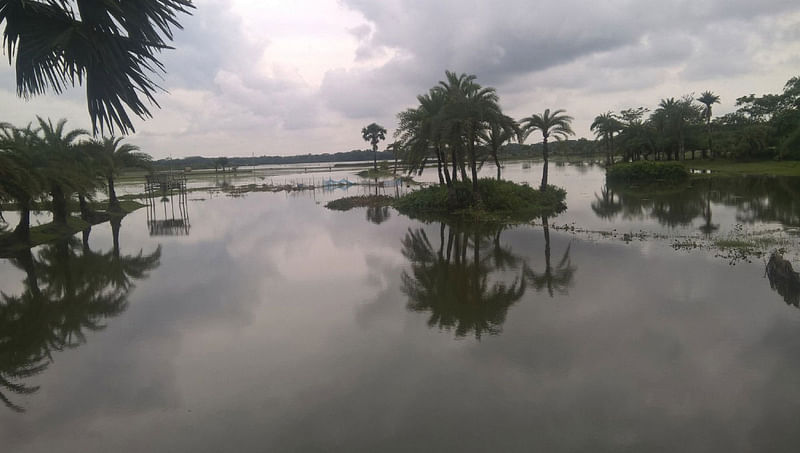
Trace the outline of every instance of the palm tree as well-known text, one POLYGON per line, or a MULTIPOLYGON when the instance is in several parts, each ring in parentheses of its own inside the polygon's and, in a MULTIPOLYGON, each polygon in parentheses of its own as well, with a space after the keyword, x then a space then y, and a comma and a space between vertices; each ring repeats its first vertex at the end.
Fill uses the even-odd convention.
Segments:
POLYGON ((537 130, 541 132, 543 137, 543 154, 544 164, 540 189, 545 190, 548 183, 548 138, 552 136, 565 138, 570 135, 575 135, 571 128, 572 117, 564 114, 566 112, 561 109, 556 110, 551 114, 550 109, 546 109, 542 115, 534 114, 521 120, 522 127, 526 136, 532 132, 537 130))
POLYGON ((606 146, 606 165, 613 165, 614 161, 614 134, 621 132, 623 128, 621 123, 612 112, 608 112, 596 116, 589 129, 594 132, 596 137, 603 140, 606 146))
MULTIPOLYGON (((713 159, 714 155, 712 145, 711 125, 712 111, 712 105, 720 102, 720 97, 712 92, 706 91, 700 94, 702 95, 696 100, 705 105, 705 109, 703 113, 706 121, 708 147, 708 151, 713 159)), ((703 158, 709 157, 704 149, 703 154, 703 158)))
POLYGON ((0 0, 0 25, 4 25, 3 39, 10 62, 16 56, 15 65, 18 95, 28 97, 43 94, 49 89, 59 94, 65 87, 82 84, 85 79, 88 108, 95 133, 106 126, 113 132, 115 125, 124 134, 134 130, 127 108, 142 119, 151 116, 144 100, 159 106, 153 94, 160 88, 151 78, 150 74, 164 72, 164 67, 156 57, 157 53, 170 48, 165 42, 173 40, 172 27, 181 28, 175 17, 180 13, 188 13, 194 6, 190 0, 84 1, 49 0, 45 1, 13 0, 0 0))
POLYGON ((24 243, 30 243, 30 213, 34 199, 38 197, 43 190, 44 181, 38 168, 35 152, 36 131, 32 130, 30 123, 26 129, 20 129, 7 125, 0 129, 0 198, 12 199, 19 209, 20 219, 13 233, 17 241, 24 243))
POLYGON ((546 288, 550 297, 554 297, 554 290, 564 295, 573 283, 574 275, 577 269, 572 263, 570 257, 570 251, 571 245, 568 245, 562 258, 554 268, 551 264, 551 256, 549 226, 547 217, 543 215, 542 220, 545 242, 545 268, 544 272, 538 273, 526 265, 523 269, 524 274, 538 292, 539 291, 546 288))
POLYGON ((440 81, 439 86, 447 93, 446 116, 451 131, 457 133, 459 140, 465 144, 471 166, 473 197, 478 201, 479 195, 477 169, 478 165, 477 142, 482 132, 494 121, 498 121, 502 114, 498 103, 499 99, 494 88, 490 87, 483 87, 475 81, 477 76, 445 71, 446 81, 440 81))
POLYGON ((377 170, 377 155, 378 143, 383 140, 384 140, 387 132, 386 129, 376 123, 372 123, 362 129, 362 137, 365 141, 369 142, 372 146, 374 154, 374 169, 377 170))
POLYGON ((511 118, 505 115, 501 115, 500 117, 489 123, 489 129, 481 131, 481 137, 488 149, 494 161, 497 168, 497 179, 501 180, 501 168, 498 156, 500 148, 506 143, 516 138, 519 140, 522 133, 518 124, 511 118))
POLYGON ((102 174, 107 183, 108 194, 109 198, 108 207, 108 211, 120 211, 121 209, 115 190, 114 179, 123 169, 135 167, 149 169, 152 160, 151 156, 145 153, 137 152, 141 149, 138 146, 127 143, 121 145, 122 137, 104 137, 100 140, 93 140, 93 143, 96 147, 98 154, 97 156, 102 174))
POLYGON ((55 125, 50 121, 37 117, 40 127, 41 136, 37 142, 46 157, 47 164, 43 169, 42 173, 49 186, 49 190, 52 200, 52 209, 54 222, 66 225, 68 216, 67 201, 71 193, 79 189, 82 184, 86 184, 88 180, 93 179, 91 174, 87 174, 87 156, 79 150, 76 141, 79 137, 89 134, 86 130, 80 129, 65 131, 66 119, 62 119, 55 125))

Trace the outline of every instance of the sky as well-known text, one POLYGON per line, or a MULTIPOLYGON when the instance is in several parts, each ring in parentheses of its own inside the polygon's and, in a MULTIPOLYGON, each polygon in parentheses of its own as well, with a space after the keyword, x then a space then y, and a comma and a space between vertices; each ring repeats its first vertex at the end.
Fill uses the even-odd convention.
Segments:
MULTIPOLYGON (((787 79, 800 74, 800 3, 795 0, 717 0, 607 1, 459 0, 196 0, 193 16, 179 17, 184 29, 176 32, 173 50, 164 51, 160 57, 167 69, 159 83, 167 90, 156 95, 161 108, 152 108, 153 118, 135 121, 136 132, 127 139, 155 157, 282 155, 328 153, 370 148, 361 138, 360 128, 375 121, 394 133, 397 113, 415 105, 416 97, 443 79, 445 70, 476 75, 478 83, 496 88, 504 112, 517 119, 559 107, 574 117, 573 127, 578 137, 592 138, 588 127, 597 114, 633 107, 655 108, 660 99, 710 90, 721 96, 721 104, 713 108, 716 115, 731 112, 738 96, 780 92, 787 79)), ((0 120, 23 126, 38 115, 67 119, 70 127, 90 128, 83 88, 27 100, 16 97, 13 71, 4 55, 0 64, 0 120)))

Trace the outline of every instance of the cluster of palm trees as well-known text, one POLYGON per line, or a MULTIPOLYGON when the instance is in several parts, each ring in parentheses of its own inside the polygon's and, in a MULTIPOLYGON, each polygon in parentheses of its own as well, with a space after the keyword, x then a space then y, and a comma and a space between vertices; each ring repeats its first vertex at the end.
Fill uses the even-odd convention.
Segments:
POLYGON ((21 129, 8 124, 0 124, 0 201, 14 203, 20 214, 20 219, 13 233, 17 242, 30 243, 30 214, 39 201, 49 200, 54 223, 64 225, 68 223, 71 199, 77 195, 82 219, 89 220, 95 215, 88 202, 101 187, 106 186, 108 191, 108 212, 118 212, 122 210, 114 188, 115 178, 123 168, 139 167, 148 168, 152 158, 133 145, 121 143, 122 139, 113 137, 93 138, 83 129, 68 130, 64 119, 56 123, 37 117, 37 125, 30 124, 21 129))
POLYGON ((419 106, 398 113, 399 126, 395 133, 396 142, 392 145, 402 156, 410 172, 421 172, 429 160, 435 159, 440 183, 451 188, 458 180, 459 174, 463 182, 471 181, 474 196, 478 197, 478 170, 488 158, 492 158, 497 166, 497 179, 501 177, 498 154, 504 145, 515 140, 522 144, 531 132, 537 131, 542 134, 544 147, 544 166, 541 188, 547 187, 548 150, 547 143, 549 138, 563 138, 574 134, 570 126, 573 119, 562 110, 551 111, 547 109, 543 114, 534 114, 518 122, 503 113, 499 103, 499 98, 494 88, 481 86, 476 80, 476 76, 445 71, 445 79, 418 98, 419 106))
POLYGON ((644 115, 650 111, 642 107, 623 110, 619 113, 609 112, 596 116, 590 127, 596 138, 603 143, 606 154, 606 162, 609 166, 614 163, 614 156, 619 153, 625 161, 629 161, 652 158, 656 160, 681 160, 686 157, 688 139, 693 138, 690 148, 694 160, 696 148, 701 147, 703 159, 713 155, 711 128, 712 108, 721 99, 715 94, 707 90, 698 99, 691 95, 675 98, 662 99, 657 108, 646 119, 644 115), (706 131, 706 139, 701 145, 697 139, 697 129, 704 124, 706 131))

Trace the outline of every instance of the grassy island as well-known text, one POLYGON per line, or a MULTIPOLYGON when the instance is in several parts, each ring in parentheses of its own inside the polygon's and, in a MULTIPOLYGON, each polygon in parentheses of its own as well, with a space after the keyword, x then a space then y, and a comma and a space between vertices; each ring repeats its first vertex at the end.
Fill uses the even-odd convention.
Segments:
POLYGON ((366 196, 348 197, 332 201, 325 206, 334 210, 347 210, 358 207, 392 206, 404 215, 425 220, 443 220, 460 218, 481 221, 524 222, 543 216, 548 216, 563 212, 566 208, 566 192, 560 188, 549 186, 544 190, 535 189, 528 186, 503 180, 487 179, 479 179, 478 184, 479 197, 474 197, 472 184, 460 182, 449 188, 440 184, 420 189, 399 198, 383 196, 366 196))

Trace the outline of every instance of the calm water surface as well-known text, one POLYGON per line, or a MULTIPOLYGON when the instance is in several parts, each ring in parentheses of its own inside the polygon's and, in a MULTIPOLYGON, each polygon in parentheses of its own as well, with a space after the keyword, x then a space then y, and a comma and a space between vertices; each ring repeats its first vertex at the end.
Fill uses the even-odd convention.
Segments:
MULTIPOLYGON (((67 242, 43 246, 0 263, 0 438, 5 452, 423 451, 797 451, 800 441, 796 418, 800 410, 800 315, 792 285, 770 285, 763 258, 731 265, 708 250, 673 250, 669 240, 596 240, 541 225, 573 224, 590 230, 645 231, 692 236, 725 235, 738 229, 771 230, 791 240, 798 225, 797 179, 744 179, 697 184, 678 192, 653 196, 604 188, 602 170, 586 166, 553 167, 552 182, 568 189, 568 212, 532 226, 471 228, 410 220, 390 209, 358 209, 343 213, 324 210, 323 203, 345 192, 252 193, 240 198, 193 192, 187 213, 176 207, 176 217, 188 223, 171 223, 173 205, 159 205, 154 217, 144 209, 127 216, 119 227, 104 224, 67 242)), ((538 182, 540 167, 509 164, 505 175, 519 181, 538 182)))

